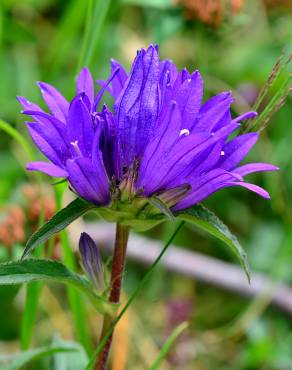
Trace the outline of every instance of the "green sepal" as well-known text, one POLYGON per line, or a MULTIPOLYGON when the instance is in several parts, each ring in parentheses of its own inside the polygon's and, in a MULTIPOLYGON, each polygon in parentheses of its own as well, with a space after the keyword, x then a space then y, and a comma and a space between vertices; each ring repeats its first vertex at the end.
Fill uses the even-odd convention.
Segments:
POLYGON ((170 209, 165 202, 164 202, 157 196, 153 196, 148 199, 148 200, 151 205, 157 208, 157 210, 166 216, 169 220, 173 222, 175 221, 175 217, 170 209))

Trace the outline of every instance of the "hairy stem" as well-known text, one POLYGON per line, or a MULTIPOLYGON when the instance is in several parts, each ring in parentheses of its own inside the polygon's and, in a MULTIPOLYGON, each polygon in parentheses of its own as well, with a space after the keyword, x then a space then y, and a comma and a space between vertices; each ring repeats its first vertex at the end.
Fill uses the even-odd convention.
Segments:
MULTIPOLYGON (((127 245, 129 233, 129 227, 117 223, 116 230, 116 235, 114 252, 112 265, 111 280, 111 287, 109 299, 110 303, 119 303, 120 299, 120 295, 122 286, 123 275, 125 263, 127 245)), ((111 345, 113 334, 107 340, 97 359, 95 366, 95 370, 105 370, 111 345)), ((106 315, 104 318, 100 341, 104 338, 114 322, 114 318, 106 315)))

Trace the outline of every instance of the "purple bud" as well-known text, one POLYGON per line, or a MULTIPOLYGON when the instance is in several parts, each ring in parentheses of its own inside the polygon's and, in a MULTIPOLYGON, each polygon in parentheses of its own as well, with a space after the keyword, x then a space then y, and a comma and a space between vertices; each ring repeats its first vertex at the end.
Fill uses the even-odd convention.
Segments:
POLYGON ((88 276, 98 290, 104 290, 105 285, 104 282, 104 272, 102 260, 97 246, 91 237, 87 233, 83 232, 80 237, 79 244, 79 249, 82 259, 82 264, 88 276))

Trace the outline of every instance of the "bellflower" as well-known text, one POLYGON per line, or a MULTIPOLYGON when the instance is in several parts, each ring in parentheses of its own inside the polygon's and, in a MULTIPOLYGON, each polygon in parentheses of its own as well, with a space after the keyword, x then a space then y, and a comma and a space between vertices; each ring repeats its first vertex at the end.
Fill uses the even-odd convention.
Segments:
POLYGON ((91 281, 93 282, 97 290, 102 291, 105 289, 105 284, 104 277, 105 273, 100 253, 98 248, 96 244, 92 238, 86 232, 82 232, 80 236, 79 243, 79 249, 82 261, 83 267, 91 281))
POLYGON ((147 50, 142 49, 138 51, 129 74, 118 61, 111 60, 111 76, 105 81, 97 81, 100 86, 99 93, 95 93, 93 78, 87 68, 82 69, 77 79, 76 95, 69 103, 53 86, 42 82, 38 83, 44 100, 49 108, 50 114, 22 97, 17 97, 23 107, 23 113, 32 117, 34 121, 25 123, 35 144, 50 162, 33 162, 28 164, 27 169, 40 171, 52 176, 66 178, 74 191, 81 197, 99 206, 110 208, 115 204, 126 200, 127 204, 138 205, 137 200, 146 200, 155 197, 174 212, 185 209, 203 200, 220 189, 235 186, 240 186, 250 190, 265 198, 269 198, 268 192, 258 186, 245 181, 245 176, 253 172, 274 171, 278 168, 270 164, 260 163, 239 165, 259 138, 256 132, 239 135, 235 135, 241 121, 255 116, 256 112, 248 112, 236 118, 232 118, 230 109, 233 99, 231 92, 222 92, 203 103, 203 80, 198 70, 191 73, 184 69, 179 71, 171 60, 159 60, 158 47, 150 45, 147 50), (109 109, 101 100, 105 91, 112 95, 114 101, 113 109, 109 109))

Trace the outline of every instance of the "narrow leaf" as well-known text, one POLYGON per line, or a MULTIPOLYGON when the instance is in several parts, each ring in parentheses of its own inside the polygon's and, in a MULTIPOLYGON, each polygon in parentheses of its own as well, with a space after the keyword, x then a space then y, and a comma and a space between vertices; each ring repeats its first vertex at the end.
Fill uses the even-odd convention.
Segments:
POLYGON ((94 293, 93 288, 89 282, 84 277, 69 270, 66 266, 59 262, 51 260, 37 259, 25 259, 27 260, 9 262, 0 264, 0 285, 11 285, 29 283, 33 281, 50 281, 68 284, 87 294, 97 310, 104 313, 113 314, 114 308, 106 300, 94 293))
POLYGON ((249 282, 250 280, 250 272, 249 268, 246 254, 236 237, 232 234, 226 225, 212 212, 202 205, 199 204, 181 212, 177 215, 178 218, 186 221, 197 226, 199 228, 214 236, 227 244, 235 253, 239 259, 241 264, 244 269, 249 282))
POLYGON ((1 370, 17 370, 21 368, 33 360, 56 353, 77 351, 80 349, 76 346, 70 346, 72 347, 66 346, 47 346, 36 348, 18 353, 11 354, 5 355, 0 355, 0 364, 1 370))
POLYGON ((80 198, 78 198, 73 201, 67 206, 58 212, 45 224, 30 237, 27 243, 23 254, 21 259, 23 259, 35 248, 39 245, 46 242, 51 236, 57 233, 67 227, 71 223, 89 210, 95 207, 94 205, 80 198))
POLYGON ((67 347, 72 347, 72 344, 77 347, 78 350, 70 353, 66 352, 58 352, 53 355, 53 364, 51 370, 79 370, 85 368, 88 361, 88 358, 84 349, 81 345, 75 342, 65 341, 57 336, 53 337, 52 346, 67 347))
POLYGON ((149 369, 150 370, 155 370, 159 369, 162 362, 166 357, 171 348, 175 342, 176 340, 188 326, 188 322, 183 322, 174 329, 163 345, 158 355, 153 363, 149 369))

